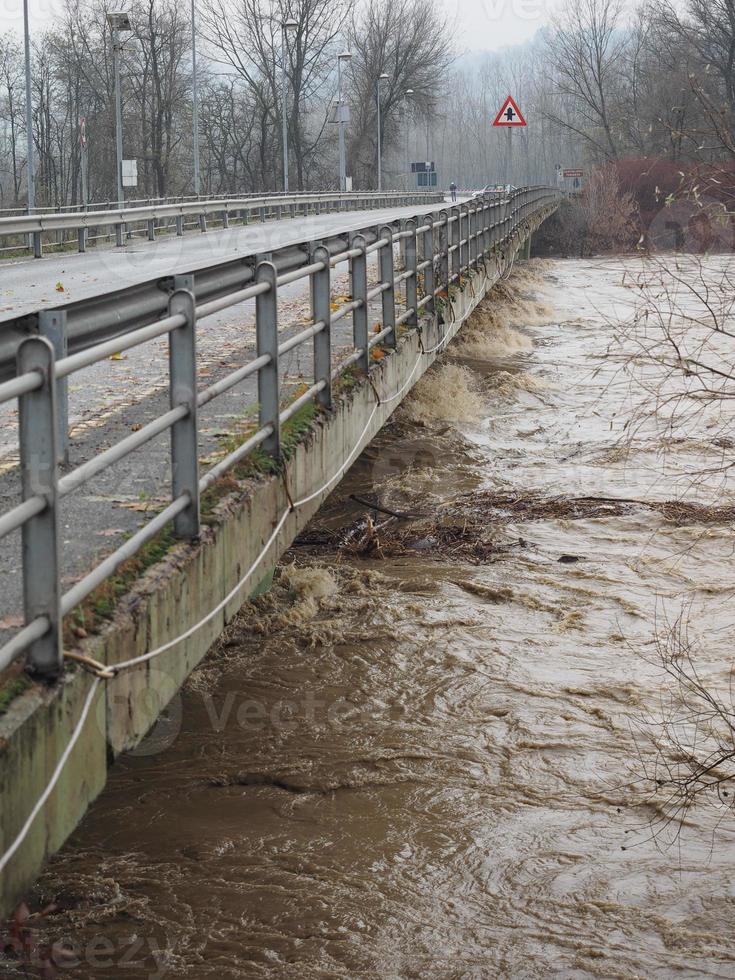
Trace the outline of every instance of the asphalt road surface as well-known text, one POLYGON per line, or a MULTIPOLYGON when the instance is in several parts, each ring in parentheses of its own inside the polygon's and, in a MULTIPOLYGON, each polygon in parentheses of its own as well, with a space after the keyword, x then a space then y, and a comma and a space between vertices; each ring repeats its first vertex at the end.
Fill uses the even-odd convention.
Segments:
POLYGON ((41 260, 28 258, 0 263, 0 331, 3 321, 46 308, 54 308, 161 277, 187 273, 241 256, 266 253, 283 247, 440 210, 443 204, 334 213, 244 225, 232 223, 228 229, 203 233, 192 232, 180 237, 161 237, 155 242, 135 238, 123 248, 104 247, 81 253, 46 254, 41 260))

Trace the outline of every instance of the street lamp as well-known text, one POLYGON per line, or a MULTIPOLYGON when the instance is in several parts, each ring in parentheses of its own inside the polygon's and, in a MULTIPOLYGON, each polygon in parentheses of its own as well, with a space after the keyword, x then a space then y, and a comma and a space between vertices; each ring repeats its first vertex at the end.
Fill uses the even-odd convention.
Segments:
POLYGON ((381 82, 390 79, 388 75, 384 73, 379 76, 376 85, 377 109, 377 169, 378 173, 377 186, 379 193, 382 189, 382 148, 381 125, 381 82))
POLYGON ((348 62, 352 57, 352 53, 348 51, 338 55, 338 116, 339 138, 339 157, 340 189, 341 193, 346 191, 346 168, 345 145, 345 126, 344 111, 342 95, 342 61, 348 62))
MULTIPOLYGON (((122 49, 122 44, 120 40, 120 33, 132 31, 129 15, 125 12, 107 12, 107 21, 112 33, 113 61, 115 92, 117 186, 118 205, 121 209, 124 204, 124 194, 122 176, 123 146, 122 139, 122 104, 120 78, 120 56, 122 49)), ((120 240, 117 244, 123 244, 120 240)))
POLYGON ((23 1, 24 28, 25 68, 26 127, 27 131, 27 172, 28 194, 28 212, 31 213, 35 206, 35 172, 33 138, 33 126, 31 88, 31 54, 30 43, 29 10, 28 0, 23 1))
POLYGON ((200 169, 199 124, 197 63, 196 36, 196 19, 195 0, 191 0, 192 59, 192 81, 193 85, 192 100, 193 144, 193 179, 195 196, 199 197, 201 184, 200 169))
POLYGON ((403 102, 404 106, 404 120, 405 156, 406 172, 405 190, 409 191, 409 177, 411 168, 410 166, 409 145, 408 105, 409 99, 413 97, 414 93, 414 89, 407 89, 405 93, 403 102))
POLYGON ((287 31, 296 29, 298 25, 295 20, 289 19, 282 23, 282 130, 283 152, 283 184, 285 193, 289 192, 289 166, 288 143, 287 110, 287 70, 286 66, 287 48, 287 31))

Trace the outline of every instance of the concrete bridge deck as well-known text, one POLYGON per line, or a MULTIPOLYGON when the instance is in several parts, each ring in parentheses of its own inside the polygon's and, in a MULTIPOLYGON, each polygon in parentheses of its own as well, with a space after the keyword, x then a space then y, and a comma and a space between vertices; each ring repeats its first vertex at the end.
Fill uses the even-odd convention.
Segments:
MULTIPOLYGON (((84 252, 53 253, 49 249, 42 259, 26 258, 0 262, 0 333, 3 322, 46 308, 54 308, 138 285, 156 278, 197 272, 223 262, 241 257, 267 253, 305 242, 352 232, 359 228, 375 227, 417 215, 417 205, 401 208, 393 207, 284 218, 263 223, 237 224, 233 221, 227 229, 188 234, 182 237, 159 237, 154 243, 140 237, 130 240, 122 247, 104 246, 84 252)), ((425 214, 443 208, 443 204, 425 205, 425 214)))

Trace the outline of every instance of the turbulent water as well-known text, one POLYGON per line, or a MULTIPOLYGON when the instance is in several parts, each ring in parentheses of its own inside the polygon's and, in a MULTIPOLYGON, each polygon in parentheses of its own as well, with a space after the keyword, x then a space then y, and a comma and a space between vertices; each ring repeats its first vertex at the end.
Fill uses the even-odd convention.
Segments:
MULTIPOLYGON (((357 978, 735 977, 734 816, 726 798, 710 790, 686 809, 670 775, 680 776, 692 717, 661 662, 679 663, 686 643, 708 690, 727 697, 732 667, 732 516, 706 508, 730 506, 726 409, 708 399, 687 415, 670 369, 623 328, 642 298, 632 284, 642 262, 618 261, 531 263, 467 325, 464 337, 426 377, 287 557, 273 592, 246 607, 140 752, 116 765, 106 791, 32 895, 33 909, 58 904, 31 928, 39 951, 64 936, 71 952, 59 973, 78 977, 357 978), (350 499, 352 494, 407 517, 397 519, 350 499)), ((700 738, 727 737, 710 717, 700 738)))

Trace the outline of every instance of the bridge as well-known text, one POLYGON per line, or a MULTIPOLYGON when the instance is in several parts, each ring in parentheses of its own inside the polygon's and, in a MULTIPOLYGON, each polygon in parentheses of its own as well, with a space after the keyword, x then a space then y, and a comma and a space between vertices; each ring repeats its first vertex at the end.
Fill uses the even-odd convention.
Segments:
POLYGON ((555 188, 531 187, 451 205, 432 194, 322 195, 143 205, 135 210, 0 217, 0 237, 16 248, 27 236, 38 259, 9 267, 15 294, 0 318, 0 410, 18 413, 17 443, 8 446, 0 482, 4 504, 0 519, 0 572, 2 576, 0 656, 8 708, 0 719, 3 819, 0 834, 0 900, 6 910, 24 892, 48 855, 59 848, 104 785, 109 758, 135 746, 247 597, 268 581, 279 557, 494 284, 511 273, 516 257, 528 255, 531 235, 559 204, 555 188), (77 396, 95 397, 78 379, 81 372, 107 370, 109 358, 129 357, 141 373, 153 350, 167 365, 167 392, 141 390, 140 401, 70 440, 70 411, 77 396), (220 319, 229 312, 242 326, 239 342, 217 360, 220 319), (63 231, 81 254, 49 254, 69 240, 53 240, 63 231), (109 516, 122 494, 128 507, 109 516), (123 247, 142 230, 140 247, 123 247), (107 237, 112 247, 87 250, 107 237), (210 355, 203 368, 201 352, 209 343, 210 355), (293 300, 307 311, 294 318, 293 300))

